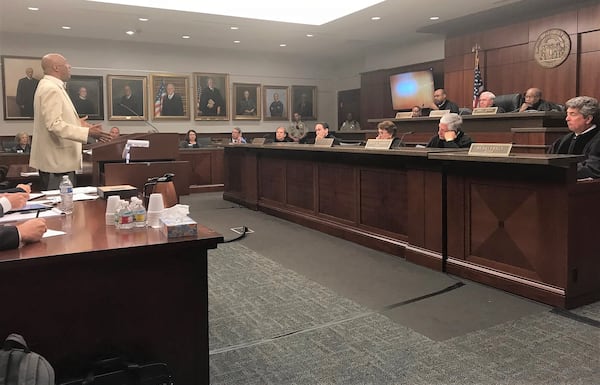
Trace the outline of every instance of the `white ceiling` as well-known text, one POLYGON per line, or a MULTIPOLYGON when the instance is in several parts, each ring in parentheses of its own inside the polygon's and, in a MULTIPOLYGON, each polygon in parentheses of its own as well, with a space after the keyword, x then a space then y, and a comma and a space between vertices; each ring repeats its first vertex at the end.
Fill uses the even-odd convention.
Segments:
POLYGON ((440 35, 416 32, 417 30, 430 27, 435 23, 443 24, 468 15, 525 2, 516 0, 389 0, 321 26, 262 21, 249 19, 116 5, 76 0, 0 0, 0 32, 52 35, 58 37, 74 37, 178 45, 197 48, 219 48, 243 51, 288 53, 319 57, 350 58, 354 55, 362 55, 367 48, 400 46, 408 43, 440 38, 440 35), (40 7, 39 12, 28 11, 27 6, 40 7), (137 30, 136 34, 130 37, 124 33, 128 30, 137 30), (440 16, 438 21, 430 21, 429 16, 440 16), (138 21, 139 16, 151 19, 146 22, 138 21), (380 16, 382 20, 372 21, 371 16, 380 16), (62 25, 70 26, 71 30, 61 30, 62 25), (181 35, 190 35, 191 39, 183 40, 181 35), (231 30, 230 26, 237 26, 240 30, 231 30), (306 34, 315 34, 311 39, 306 34), (233 40, 241 40, 236 45, 233 40), (287 47, 279 47, 284 42, 287 47))

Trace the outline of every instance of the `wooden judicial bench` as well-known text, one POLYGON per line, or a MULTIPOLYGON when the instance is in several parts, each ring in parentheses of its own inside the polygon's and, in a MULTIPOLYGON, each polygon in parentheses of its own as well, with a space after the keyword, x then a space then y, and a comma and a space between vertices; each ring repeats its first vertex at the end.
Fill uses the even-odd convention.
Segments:
MULTIPOLYGON (((463 121, 462 130, 476 142, 486 142, 513 143, 513 151, 523 153, 545 153, 550 145, 557 139, 569 132, 565 120, 566 114, 562 112, 536 112, 512 113, 505 113, 490 115, 462 115, 463 121)), ((414 132, 405 136, 404 140, 409 143, 427 143, 433 135, 437 134, 439 118, 429 117, 416 117, 418 118, 397 119, 393 118, 385 119, 369 119, 368 121, 375 129, 377 123, 387 119, 396 123, 400 135, 405 132, 414 132)))
POLYGON ((575 169, 579 156, 516 154, 506 158, 472 157, 461 151, 409 148, 393 150, 369 150, 347 147, 319 148, 308 145, 236 145, 225 147, 225 199, 389 253, 438 270, 443 268, 452 273, 558 307, 571 308, 600 299, 600 245, 596 240, 594 223, 600 216, 600 206, 595 203, 600 192, 600 182, 577 182, 575 169))
POLYGON ((92 360, 121 354, 137 362, 165 362, 174 375, 175 384, 209 384, 207 251, 223 241, 222 235, 200 225, 197 236, 169 240, 157 229, 152 228, 121 231, 105 224, 105 200, 75 202, 73 215, 46 218, 49 229, 66 231, 65 235, 50 237, 18 249, 0 252, 0 289, 3 293, 4 310, 0 322, 0 336, 16 333, 24 335, 31 349, 43 355, 54 366, 59 380, 84 374, 92 360))

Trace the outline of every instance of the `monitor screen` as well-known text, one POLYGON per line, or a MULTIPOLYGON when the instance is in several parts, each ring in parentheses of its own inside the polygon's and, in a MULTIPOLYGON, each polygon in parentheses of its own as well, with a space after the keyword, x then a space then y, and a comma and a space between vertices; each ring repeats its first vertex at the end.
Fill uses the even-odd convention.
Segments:
POLYGON ((390 76, 390 82, 393 110, 409 110, 414 106, 426 107, 433 103, 434 83, 432 70, 419 71, 396 74, 390 76))

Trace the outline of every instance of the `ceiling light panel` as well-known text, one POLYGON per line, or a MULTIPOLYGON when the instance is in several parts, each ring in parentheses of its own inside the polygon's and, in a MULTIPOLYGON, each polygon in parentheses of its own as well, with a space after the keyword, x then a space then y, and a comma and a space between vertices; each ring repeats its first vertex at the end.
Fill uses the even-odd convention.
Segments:
POLYGON ((340 2, 325 2, 321 0, 305 0, 298 2, 263 0, 255 0, 251 2, 235 0, 222 0, 215 2, 180 0, 171 0, 167 2, 163 0, 86 0, 88 1, 124 5, 209 14, 264 20, 313 25, 321 25, 372 6, 382 2, 384 0, 351 0, 340 2))

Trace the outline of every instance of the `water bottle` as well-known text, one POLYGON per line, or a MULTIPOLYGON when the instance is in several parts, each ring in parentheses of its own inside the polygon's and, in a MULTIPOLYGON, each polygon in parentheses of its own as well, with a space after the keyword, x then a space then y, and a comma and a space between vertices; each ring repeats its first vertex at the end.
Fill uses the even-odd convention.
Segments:
POLYGON ((61 211, 67 214, 71 214, 73 211, 73 186, 68 176, 69 175, 63 175, 59 186, 61 202, 60 207, 61 211))
POLYGON ((133 214, 134 220, 134 227, 146 227, 146 210, 143 205, 141 200, 136 197, 131 197, 131 203, 130 207, 133 214))
POLYGON ((133 214, 126 201, 122 201, 121 208, 118 213, 118 229, 123 230, 133 229, 134 223, 133 214))

